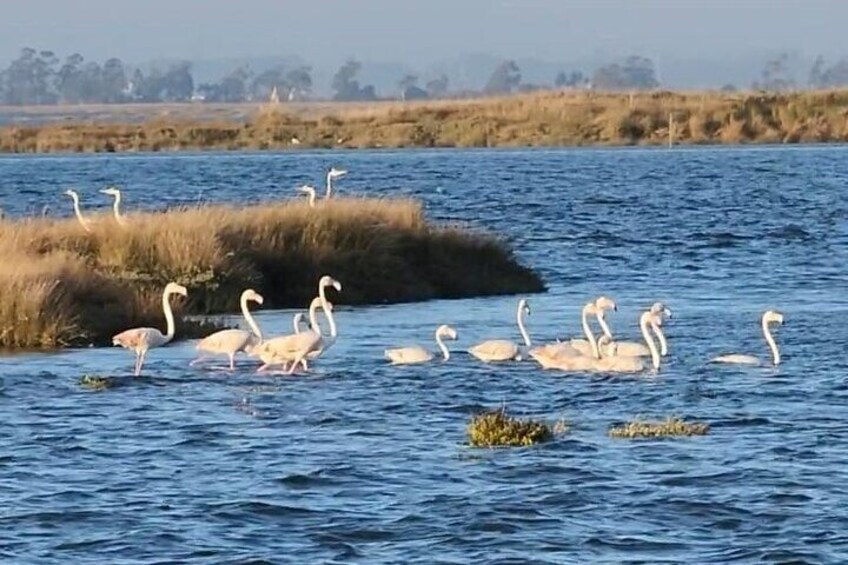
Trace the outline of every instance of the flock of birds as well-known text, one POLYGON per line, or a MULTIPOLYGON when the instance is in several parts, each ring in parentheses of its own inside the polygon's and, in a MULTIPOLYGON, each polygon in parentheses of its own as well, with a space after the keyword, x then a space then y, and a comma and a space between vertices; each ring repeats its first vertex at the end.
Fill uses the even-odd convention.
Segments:
MULTIPOLYGON (((543 368, 572 372, 636 373, 660 368, 662 358, 668 355, 668 344, 662 328, 665 321, 671 318, 671 311, 659 301, 641 314, 639 324, 642 341, 620 341, 615 339, 606 319, 607 311, 617 311, 616 302, 605 296, 584 305, 581 312, 582 337, 533 346, 524 319, 531 311, 526 299, 519 300, 515 319, 523 342, 500 339, 484 341, 468 349, 468 353, 483 362, 506 362, 532 359, 543 368), (601 332, 597 338, 589 322, 594 315, 601 332)), ((308 324, 303 328, 304 312, 294 314, 292 333, 266 339, 249 308, 249 301, 262 305, 263 297, 252 289, 245 290, 240 297, 241 310, 249 329, 227 329, 216 332, 201 340, 196 347, 201 355, 190 364, 195 365, 214 355, 226 355, 230 370, 235 370, 235 356, 240 353, 260 359, 259 373, 278 366, 285 374, 292 374, 299 368, 308 371, 310 362, 322 356, 337 341, 338 331, 331 303, 325 295, 329 286, 341 293, 341 283, 330 276, 322 276, 318 283, 317 295, 307 309, 308 324), (326 334, 318 315, 323 315, 327 328, 326 334)), ((167 344, 174 338, 175 326, 170 300, 172 295, 188 296, 185 286, 172 282, 165 287, 162 298, 167 333, 148 327, 130 329, 113 336, 113 344, 135 352, 134 374, 139 375, 149 350, 167 344)), ((394 365, 420 364, 433 361, 438 354, 421 346, 385 349, 384 357, 394 365)), ((780 364, 780 353, 771 330, 772 324, 782 324, 784 319, 781 313, 769 309, 761 318, 761 330, 771 353, 771 365, 780 364)), ((450 361, 451 354, 444 340, 457 340, 458 334, 450 325, 440 325, 435 331, 435 341, 444 362, 450 361)), ((712 358, 712 362, 756 365, 769 363, 751 355, 733 354, 712 358)), ((121 192, 115 186, 99 191, 113 197, 113 212, 117 224, 127 226, 120 210, 121 192)), ((72 189, 64 192, 73 199, 74 215, 85 231, 91 231, 91 221, 81 213, 79 195, 72 189)), ((333 192, 333 181, 346 175, 347 171, 333 167, 327 172, 324 199, 329 201, 333 192)), ((309 207, 315 207, 317 194, 315 187, 305 184, 296 189, 307 195, 309 207)))

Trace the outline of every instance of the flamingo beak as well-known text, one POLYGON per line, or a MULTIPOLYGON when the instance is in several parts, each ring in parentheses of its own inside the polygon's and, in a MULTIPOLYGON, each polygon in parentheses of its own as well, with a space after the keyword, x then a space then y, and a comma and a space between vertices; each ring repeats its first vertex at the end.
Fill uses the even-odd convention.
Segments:
POLYGON ((342 286, 341 283, 337 281, 333 281, 332 286, 339 292, 343 291, 342 290, 342 286))

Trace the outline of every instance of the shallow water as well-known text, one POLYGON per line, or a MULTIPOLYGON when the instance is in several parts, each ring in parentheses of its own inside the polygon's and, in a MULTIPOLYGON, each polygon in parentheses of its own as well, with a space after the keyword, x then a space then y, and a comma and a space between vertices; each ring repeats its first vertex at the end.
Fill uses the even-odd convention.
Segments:
MULTIPOLYGON (((341 338, 306 378, 256 375, 246 360, 236 374, 189 369, 191 342, 152 351, 142 378, 128 377, 133 359, 119 348, 0 357, 0 556, 4 563, 479 562, 844 562, 848 557, 848 392, 845 355, 846 276, 848 148, 842 147, 509 151, 299 152, 284 154, 0 157, 0 206, 13 216, 42 210, 65 215, 71 206, 60 190, 76 185, 86 207, 109 205, 94 189, 113 182, 125 187, 127 208, 154 208, 199 200, 243 202, 294 196, 295 183, 321 183, 321 171, 333 164, 352 171, 338 186, 340 194, 414 195, 423 198, 432 217, 493 229, 510 239, 522 260, 543 272, 551 292, 531 297, 530 333, 540 341, 577 334, 580 305, 603 292, 620 305, 610 322, 617 335, 636 339, 638 310, 663 299, 675 313, 666 326, 672 355, 658 375, 637 377, 582 376, 540 371, 532 362, 487 368, 461 351, 483 338, 516 337, 513 297, 337 309, 341 338), (570 432, 543 446, 508 450, 471 450, 464 445, 466 424, 474 412, 506 402, 513 413, 571 423, 570 432), (683 440, 633 442, 607 438, 609 425, 634 417, 661 418, 674 414, 711 423, 711 435, 683 440), (450 363, 401 368, 387 367, 381 356, 385 346, 428 343, 439 323, 452 323, 461 337, 450 363), (788 323, 777 330, 785 361, 778 369, 709 366, 709 357, 729 351, 767 355, 759 330, 759 316, 766 307, 782 310, 788 323), (114 376, 116 387, 99 393, 80 388, 78 378, 87 372, 114 376)), ((258 320, 269 333, 287 332, 292 312, 264 311, 258 320)))

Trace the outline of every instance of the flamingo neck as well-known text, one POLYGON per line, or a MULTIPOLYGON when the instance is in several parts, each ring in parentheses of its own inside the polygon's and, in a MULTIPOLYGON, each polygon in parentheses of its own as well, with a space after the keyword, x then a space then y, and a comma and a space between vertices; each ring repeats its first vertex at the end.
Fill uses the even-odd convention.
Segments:
POLYGON ((77 194, 73 193, 71 196, 73 201, 73 206, 75 215, 78 221, 86 231, 90 231, 87 221, 83 216, 81 211, 79 198, 77 194))
POLYGON ((295 335, 300 333, 300 322, 302 318, 302 313, 298 312, 293 317, 293 327, 295 335))
POLYGON ((777 345, 771 333, 770 328, 766 320, 763 318, 762 324, 762 328, 765 339, 771 351, 773 360, 773 364, 776 366, 780 364, 781 358, 780 353, 777 345))
POLYGON ((167 291, 163 293, 162 303, 163 301, 163 309, 166 320, 166 328, 165 343, 170 342, 173 338, 175 334, 175 323, 171 305, 169 299, 171 293, 167 291))
POLYGON ((600 359, 600 354, 597 342, 592 331, 588 321, 589 309, 589 304, 582 310, 582 328, 590 344, 592 351, 592 356, 596 359, 600 359))
POLYGON ((660 356, 650 331, 650 326, 654 326, 650 313, 645 312, 642 316, 640 323, 640 327, 643 337, 645 340, 651 355, 653 368, 657 371, 660 367, 660 356))
POLYGON ((246 296, 241 296, 241 310, 246 321, 253 333, 259 341, 263 340, 262 332, 250 311, 248 307, 248 301, 246 296))
POLYGON ((332 173, 328 171, 326 179, 326 190, 325 199, 328 200, 331 198, 332 188, 332 173))
POLYGON ((122 226, 126 224, 126 222, 120 212, 120 205, 122 196, 120 192, 117 192, 115 196, 115 200, 113 204, 113 211, 116 221, 122 226))
POLYGON ((314 302, 310 304, 309 313, 309 320, 311 328, 316 334, 321 335, 322 332, 319 323, 317 313, 318 307, 319 309, 319 304, 314 302))
POLYGON ((668 350, 667 341, 661 326, 652 320, 651 323, 651 328, 656 336, 659 342, 660 348, 659 348, 661 356, 667 356, 668 350))
POLYGON ((444 358, 444 361, 448 361, 450 358, 450 352, 445 344, 442 339, 442 334, 437 331, 435 337, 436 342, 438 346, 441 351, 444 358))
POLYGON ((321 306, 329 326, 330 336, 335 339, 337 336, 337 328, 332 311, 328 306, 325 294, 325 287, 326 286, 322 285, 319 290, 319 294, 321 302, 321 306))
POLYGON ((609 326, 605 319, 605 315, 603 311, 599 311, 596 316, 599 324, 602 330, 604 335, 607 336, 612 342, 613 337, 609 326))
POLYGON ((529 335, 524 324, 524 309, 520 304, 517 313, 517 324, 524 343, 527 348, 531 347, 531 340, 529 335))
POLYGON ((314 190, 313 190, 308 193, 308 203, 311 208, 315 207, 316 194, 314 190))

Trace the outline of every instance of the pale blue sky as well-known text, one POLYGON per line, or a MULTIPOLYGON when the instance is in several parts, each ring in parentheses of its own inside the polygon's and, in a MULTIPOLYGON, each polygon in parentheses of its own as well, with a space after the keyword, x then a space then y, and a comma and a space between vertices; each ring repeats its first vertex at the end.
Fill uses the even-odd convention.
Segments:
POLYGON ((843 30, 848 17, 848 0, 342 0, 3 0, 0 10, 0 62, 9 61, 23 45, 51 49, 63 56, 75 50, 95 60, 114 55, 133 63, 163 58, 212 59, 226 57, 273 55, 297 55, 317 65, 332 65, 351 55, 369 61, 403 61, 411 65, 422 65, 468 52, 486 52, 505 57, 534 57, 557 60, 637 53, 656 58, 709 56, 720 59, 788 49, 811 57, 820 52, 832 57, 848 54, 848 35, 843 30))

